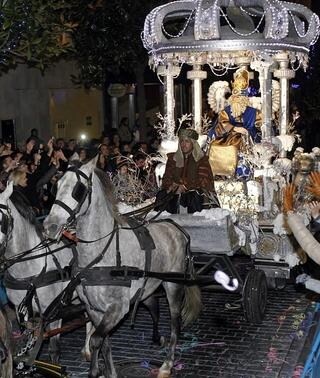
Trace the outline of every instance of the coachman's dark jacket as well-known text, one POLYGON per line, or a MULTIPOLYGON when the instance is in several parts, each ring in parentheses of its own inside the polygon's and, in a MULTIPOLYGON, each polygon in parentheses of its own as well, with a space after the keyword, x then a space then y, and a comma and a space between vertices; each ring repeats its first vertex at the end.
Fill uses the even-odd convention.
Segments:
POLYGON ((162 189, 168 190, 173 183, 182 184, 186 186, 187 190, 202 189, 210 192, 214 192, 214 181, 210 165, 207 156, 203 156, 197 163, 191 153, 184 161, 184 166, 180 168, 176 167, 176 162, 174 158, 175 153, 168 153, 168 159, 166 165, 166 169, 162 181, 162 189))

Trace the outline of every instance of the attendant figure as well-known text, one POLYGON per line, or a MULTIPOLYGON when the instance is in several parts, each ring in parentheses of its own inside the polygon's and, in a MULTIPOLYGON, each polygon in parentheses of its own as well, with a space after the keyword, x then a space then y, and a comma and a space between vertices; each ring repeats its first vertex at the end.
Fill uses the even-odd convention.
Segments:
POLYGON ((67 148, 63 151, 66 158, 69 159, 76 151, 77 145, 77 141, 74 139, 70 139, 67 145, 67 148))
POLYGON ((121 154, 124 156, 129 156, 131 154, 132 150, 131 144, 127 143, 123 143, 121 146, 121 154))
POLYGON ((150 143, 150 147, 149 150, 150 154, 158 154, 158 152, 160 145, 160 140, 157 138, 153 138, 155 139, 152 139, 150 143))
POLYGON ((121 141, 120 137, 118 133, 114 133, 112 137, 112 148, 117 147, 119 147, 120 149, 121 141))
POLYGON ((169 202, 165 203, 164 206, 159 205, 158 210, 165 210, 171 213, 178 213, 180 209, 180 205, 184 208, 186 208, 188 213, 193 213, 197 211, 201 211, 205 206, 206 198, 215 198, 215 202, 212 207, 218 207, 219 205, 215 192, 212 172, 209 163, 208 158, 201 149, 197 141, 199 136, 195 129, 181 129, 179 133, 179 143, 178 150, 174 153, 169 153, 165 171, 162 181, 162 188, 158 193, 156 197, 157 201, 164 201, 168 194, 172 193, 173 195, 169 202))
POLYGON ((104 171, 104 172, 112 174, 116 171, 116 162, 111 158, 110 151, 110 147, 102 143, 99 147, 99 155, 97 163, 97 167, 104 171))
POLYGON ((37 128, 33 128, 32 130, 31 128, 30 136, 27 138, 26 143, 27 143, 31 140, 33 140, 35 145, 35 148, 36 150, 39 149, 40 144, 44 144, 44 142, 41 138, 40 140, 38 130, 37 128))
POLYGON ((127 117, 123 117, 120 122, 118 130, 118 133, 122 143, 131 143, 133 138, 132 133, 132 131, 129 125, 129 121, 127 117))
POLYGON ((104 136, 100 139, 102 145, 103 144, 104 144, 108 146, 112 143, 111 142, 110 136, 106 135, 104 136))
POLYGON ((88 160, 87 151, 88 150, 84 148, 80 148, 78 152, 79 158, 79 160, 81 164, 85 164, 88 160))
POLYGON ((148 178, 149 174, 147 167, 146 162, 147 155, 141 152, 138 152, 135 156, 134 154, 133 160, 135 164, 137 172, 137 178, 142 182, 140 183, 145 183, 147 178, 148 178))
POLYGON ((4 157, 0 157, 0 190, 1 192, 5 190, 7 183, 8 178, 11 172, 17 167, 17 162, 10 156, 12 155, 5 155, 4 157))
POLYGON ((12 144, 11 140, 5 140, 2 146, 1 145, 0 156, 7 156, 11 155, 14 151, 12 149, 12 144))

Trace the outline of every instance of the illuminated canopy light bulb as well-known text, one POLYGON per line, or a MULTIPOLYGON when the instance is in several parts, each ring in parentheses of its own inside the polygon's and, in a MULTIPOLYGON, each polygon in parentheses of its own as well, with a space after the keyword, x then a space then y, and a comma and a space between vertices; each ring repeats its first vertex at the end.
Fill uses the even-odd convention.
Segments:
POLYGON ((83 141, 87 139, 87 138, 86 134, 81 134, 80 137, 81 140, 83 141))

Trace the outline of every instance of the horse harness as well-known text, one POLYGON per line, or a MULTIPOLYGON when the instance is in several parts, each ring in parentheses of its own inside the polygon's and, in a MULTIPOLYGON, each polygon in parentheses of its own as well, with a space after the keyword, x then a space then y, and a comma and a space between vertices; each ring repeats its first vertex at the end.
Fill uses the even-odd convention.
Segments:
MULTIPOLYGON (((8 270, 5 271, 4 278, 4 284, 7 288, 15 290, 26 290, 27 294, 20 306, 30 308, 31 306, 32 298, 35 298, 36 303, 38 301, 36 293, 36 289, 50 285, 59 282, 71 281, 71 266, 61 267, 58 260, 55 256, 52 250, 49 254, 51 255, 57 268, 56 270, 46 271, 46 264, 38 275, 21 279, 17 279, 10 274, 8 270)), ((74 167, 67 169, 75 172, 78 180, 72 192, 73 198, 78 202, 77 207, 73 210, 59 200, 54 202, 60 206, 69 213, 68 224, 73 222, 88 194, 89 194, 89 205, 91 198, 91 175, 89 178, 85 173, 74 167), (85 178, 88 182, 88 187, 81 182, 81 177, 85 178)), ((0 212, 2 213, 1 230, 6 236, 5 246, 1 249, 5 252, 5 247, 9 239, 13 224, 13 220, 8 207, 0 204, 0 212)), ((71 246, 74 258, 76 257, 77 253, 74 244, 71 242, 71 246)), ((67 244, 64 238, 62 241, 67 244)), ((71 297, 70 292, 68 296, 71 297)))
MULTIPOLYGON (((121 256, 119 248, 119 227, 115 221, 113 230, 106 245, 100 254, 87 266, 83 268, 79 268, 77 262, 77 251, 74 243, 70 243, 64 247, 71 247, 73 254, 73 263, 71 266, 61 267, 53 251, 49 251, 58 269, 50 271, 46 271, 46 264, 38 275, 33 276, 22 279, 17 279, 10 274, 8 270, 5 271, 4 279, 4 283, 7 288, 15 290, 26 290, 27 294, 23 302, 20 307, 24 307, 31 308, 32 297, 38 302, 36 291, 39 288, 44 287, 59 282, 64 282, 69 281, 69 283, 63 292, 59 301, 66 304, 71 297, 76 286, 80 283, 85 286, 108 285, 130 287, 132 278, 129 277, 129 268, 121 265, 121 256), (115 235, 116 238, 117 262, 115 267, 97 267, 95 266, 103 257, 110 245, 115 235), (115 269, 118 274, 113 274, 115 269)), ((60 206, 64 208, 70 215, 68 223, 74 221, 76 215, 79 211, 87 196, 90 195, 89 204, 91 197, 91 176, 89 177, 77 168, 73 167, 68 170, 76 172, 78 180, 72 192, 72 196, 78 203, 77 207, 73 210, 59 200, 54 201, 60 206), (85 178, 88 182, 88 187, 81 181, 80 177, 85 178)), ((151 251, 155 248, 153 240, 148 230, 133 218, 128 218, 128 223, 138 239, 141 249, 146 250, 145 259, 145 270, 150 270, 151 262, 151 251)), ((5 246, 9 239, 13 224, 13 220, 8 207, 4 205, 0 205, 0 212, 2 213, 1 230, 6 236, 5 246)), ((55 305, 45 312, 49 315, 57 304, 55 300, 55 305)), ((62 241, 67 244, 66 240, 62 237, 62 241)), ((130 268, 135 270, 138 268, 130 268)))
MULTIPOLYGON (((81 268, 76 263, 73 270, 74 274, 79 276, 82 286, 98 286, 102 285, 111 286, 118 286, 131 287, 132 280, 141 278, 141 275, 136 275, 132 273, 141 271, 135 267, 123 266, 121 260, 121 253, 119 245, 119 232, 121 228, 114 220, 114 227, 107 244, 102 251, 88 266, 81 268), (116 240, 116 266, 94 266, 101 261, 110 245, 112 240, 115 236, 116 240)), ((149 271, 151 267, 152 254, 151 254, 155 247, 154 241, 147 228, 139 221, 133 218, 128 218, 127 222, 129 226, 127 229, 133 231, 140 245, 141 250, 145 250, 145 258, 144 271, 149 271)))
MULTIPOLYGON (((74 243, 71 244, 73 255, 73 263, 71 267, 69 266, 62 268, 54 254, 55 250, 50 252, 57 266, 57 270, 46 272, 46 265, 42 270, 39 275, 22 279, 14 279, 7 270, 5 274, 4 283, 6 287, 16 290, 27 290, 28 292, 24 302, 29 302, 26 307, 30 307, 33 296, 37 303, 36 289, 58 282, 69 282, 65 289, 49 306, 44 315, 45 318, 52 318, 53 313, 57 313, 57 307, 62 304, 67 304, 71 298, 76 287, 80 284, 84 287, 91 286, 114 286, 131 287, 132 281, 137 279, 150 277, 164 279, 167 274, 165 273, 150 272, 152 256, 152 250, 156 249, 153 239, 144 223, 136 219, 132 216, 128 216, 126 220, 129 226, 127 228, 119 226, 115 219, 113 229, 105 246, 99 255, 94 258, 86 267, 79 267, 78 262, 78 253, 74 243), (121 228, 133 231, 140 245, 141 250, 145 250, 145 259, 144 270, 134 267, 126 266, 122 265, 119 238, 119 231, 121 228), (95 266, 102 260, 114 237, 116 240, 116 266, 95 266)), ((92 183, 92 175, 88 176, 80 170, 75 167, 71 167, 68 171, 73 171, 77 176, 77 182, 72 192, 72 196, 78 203, 74 210, 57 199, 55 203, 67 211, 70 215, 67 221, 68 224, 73 222, 87 196, 89 195, 89 206, 91 201, 92 183), (88 183, 88 187, 81 181, 81 177, 85 178, 88 183)), ((6 210, 8 214, 1 223, 1 228, 8 232, 11 227, 12 230, 12 221, 9 216, 9 209, 2 205, 0 211, 6 210)), ((181 231, 185 234, 190 243, 189 237, 180 226, 168 219, 156 222, 166 221, 172 223, 181 231)), ((190 256, 187 247, 186 256, 187 266, 189 266, 190 256)), ((174 277, 170 280, 174 282, 174 277)))
MULTIPOLYGON (((52 256, 57 269, 52 271, 46 271, 47 263, 43 268, 39 274, 34 276, 22 279, 18 279, 12 276, 9 272, 4 255, 7 243, 10 237, 13 227, 13 219, 8 208, 0 204, 0 212, 2 213, 1 230, 6 236, 5 242, 1 245, 1 258, 3 261, 4 275, 3 282, 6 288, 16 290, 27 290, 26 295, 18 307, 18 313, 21 321, 27 313, 29 321, 25 324, 25 328, 21 340, 14 343, 15 352, 14 361, 18 371, 24 372, 25 367, 32 367, 38 353, 42 344, 45 325, 47 318, 42 314, 39 300, 36 289, 47 286, 58 282, 62 282, 70 280, 71 272, 71 267, 66 267, 62 268, 54 254, 52 256), (32 302, 33 298, 37 306, 40 315, 36 317, 32 310, 32 302), (3 210, 7 211, 6 215, 3 210)), ((54 314, 58 313, 62 306, 55 306, 54 314)), ((19 262, 18 258, 11 265, 19 262)), ((25 252, 27 253, 31 252, 35 249, 25 252)))
MULTIPOLYGON (((121 255, 119 247, 119 225, 114 220, 114 227, 112 232, 106 245, 100 254, 86 267, 79 267, 75 256, 75 263, 72 271, 76 281, 84 286, 110 285, 117 286, 123 286, 130 287, 132 279, 128 274, 129 267, 122 266, 121 261, 121 255), (116 238, 116 266, 97 267, 96 264, 100 262, 110 245, 114 237, 116 238), (117 270, 117 276, 113 274, 115 269, 117 270)), ((78 181, 72 191, 72 197, 77 201, 77 205, 75 209, 71 209, 68 205, 59 200, 55 200, 54 204, 60 206, 70 215, 64 228, 68 228, 68 225, 75 221, 77 215, 87 196, 89 196, 89 207, 91 202, 92 184, 92 173, 89 177, 77 167, 70 167, 67 171, 75 172, 78 181), (81 177, 87 181, 87 186, 81 181, 81 177)), ((127 221, 131 229, 135 234, 139 242, 141 250, 145 250, 145 270, 150 270, 151 264, 151 252, 155 247, 153 240, 147 228, 142 225, 132 217, 128 217, 127 221)), ((135 270, 138 268, 130 267, 135 270)))
MULTIPOLYGON (((119 233, 120 228, 115 219, 113 229, 105 246, 100 254, 83 269, 78 266, 77 252, 74 242, 71 247, 73 254, 73 265, 62 268, 54 254, 55 251, 49 251, 52 256, 57 267, 54 271, 46 271, 46 263, 39 275, 22 279, 14 279, 6 269, 4 280, 5 286, 10 289, 27 291, 26 296, 20 305, 18 311, 22 315, 26 313, 32 314, 32 300, 34 299, 40 312, 39 337, 35 339, 35 344, 30 345, 31 349, 27 354, 23 353, 17 359, 31 365, 36 357, 42 342, 44 325, 61 317, 61 311, 71 300, 75 287, 81 284, 84 289, 89 286, 105 285, 114 286, 131 287, 132 280, 144 278, 144 282, 132 302, 135 302, 132 318, 133 323, 138 303, 142 297, 148 277, 152 276, 151 268, 152 252, 156 247, 149 231, 142 222, 131 216, 126 219, 129 227, 124 229, 133 230, 141 249, 145 251, 145 262, 144 270, 134 267, 123 266, 121 260, 119 233), (41 287, 60 282, 70 281, 66 287, 53 301, 47 308, 43 315, 40 310, 40 305, 36 290, 41 287), (114 237, 116 238, 116 266, 94 266, 102 260, 114 237)), ((89 194, 89 206, 91 202, 92 182, 92 176, 88 176, 77 168, 70 168, 77 176, 77 182, 72 192, 72 197, 78 202, 76 208, 72 209, 61 201, 57 200, 54 202, 68 212, 69 216, 66 227, 75 221, 76 215, 89 194), (88 186, 81 182, 81 176, 87 180, 88 186)), ((0 258, 4 258, 5 249, 13 228, 13 220, 8 206, 0 205, 0 210, 2 217, 0 224, 1 230, 7 237, 1 247, 0 258)), ((162 279, 155 274, 154 278, 162 279)))
POLYGON ((59 200, 55 200, 53 203, 61 207, 70 215, 65 226, 67 228, 71 223, 75 221, 76 216, 79 212, 82 205, 87 197, 89 195, 89 202, 88 206, 90 206, 91 201, 92 185, 92 173, 89 177, 82 171, 76 167, 71 167, 66 170, 76 173, 77 178, 77 182, 75 186, 72 191, 72 197, 77 201, 77 205, 75 209, 72 209, 67 205, 63 202, 59 200), (87 181, 88 185, 87 187, 81 180, 81 177, 87 181))
MULTIPOLYGON (((73 254, 73 265, 71 270, 70 266, 62 268, 54 254, 55 251, 50 251, 58 270, 46 272, 46 265, 39 275, 22 279, 14 279, 7 270, 5 276, 4 282, 7 288, 18 290, 25 290, 35 292, 36 289, 42 287, 58 282, 63 282, 70 281, 63 293, 64 298, 63 302, 66 302, 66 297, 70 298, 76 286, 81 283, 83 287, 103 285, 131 287, 132 280, 136 280, 145 277, 163 278, 163 274, 154 272, 150 272, 152 256, 151 254, 155 247, 153 239, 144 223, 136 219, 131 214, 126 219, 129 227, 119 227, 115 219, 113 229, 105 246, 99 255, 94 259, 85 267, 79 267, 76 248, 74 243, 70 243, 73 254), (144 270, 134 267, 123 266, 121 262, 121 254, 119 246, 119 231, 121 228, 133 231, 140 245, 141 250, 145 250, 145 263, 144 270), (114 237, 116 238, 116 266, 95 266, 102 260, 114 237)), ((72 167, 67 170, 74 172, 77 177, 77 182, 72 191, 72 196, 78 203, 75 209, 72 209, 59 200, 54 202, 70 214, 66 224, 69 224, 73 222, 87 196, 89 195, 89 206, 91 202, 92 182, 92 175, 88 176, 76 167, 72 167), (81 177, 85 178, 88 183, 88 187, 81 181, 81 177)), ((6 231, 12 230, 12 218, 7 206, 0 205, 0 210, 4 216, 1 222, 1 230, 6 231), (8 214, 4 214, 4 209, 8 214)), ((180 226, 168 219, 156 222, 167 221, 175 225, 178 229, 184 233, 188 240, 188 245, 190 245, 189 237, 180 226)), ((188 265, 190 261, 189 249, 187 246, 186 256, 188 265)))
MULTIPOLYGON (((98 256, 94 259, 85 267, 79 267, 78 262, 75 255, 75 263, 72 270, 72 278, 69 285, 74 288, 80 283, 84 288, 88 286, 98 286, 102 285, 131 287, 132 280, 136 280, 145 277, 151 277, 160 279, 164 279, 166 275, 165 273, 150 272, 152 255, 150 254, 155 248, 154 242, 145 224, 147 222, 140 221, 134 218, 134 213, 130 213, 126 218, 129 227, 122 227, 118 225, 116 220, 114 220, 114 226, 106 245, 98 256), (121 253, 119 247, 119 229, 125 229, 133 231, 140 245, 141 250, 145 250, 145 265, 143 270, 136 267, 124 266, 121 262, 121 253), (102 260, 114 237, 116 238, 116 266, 95 266, 102 260)), ((88 176, 76 167, 72 167, 67 170, 74 172, 77 176, 77 182, 72 191, 72 196, 78 203, 74 211, 60 200, 56 200, 55 203, 67 211, 70 215, 65 226, 65 229, 74 220, 86 198, 89 194, 89 206, 91 202, 92 184, 92 175, 88 176), (81 182, 81 176, 87 180, 88 187, 81 182)), ((164 221, 169 222, 178 228, 187 237, 186 264, 186 272, 189 271, 192 264, 192 258, 190 254, 190 237, 179 225, 169 219, 157 221, 158 222, 164 221)), ((175 276, 170 280, 175 283, 175 276)), ((176 279, 180 282, 182 280, 176 279)))

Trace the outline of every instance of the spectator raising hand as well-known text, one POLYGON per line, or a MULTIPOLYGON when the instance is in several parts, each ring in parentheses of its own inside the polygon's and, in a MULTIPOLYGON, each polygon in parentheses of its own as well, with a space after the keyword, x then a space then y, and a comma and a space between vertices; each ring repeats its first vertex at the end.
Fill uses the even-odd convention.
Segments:
POLYGON ((30 140, 26 143, 26 152, 27 154, 31 154, 33 149, 34 149, 35 143, 36 142, 32 139, 30 140))
POLYGON ((39 153, 34 153, 33 155, 34 163, 36 166, 40 164, 41 156, 41 154, 39 153))
POLYGON ((320 202, 318 201, 314 201, 310 203, 309 202, 308 206, 311 215, 314 220, 318 220, 320 217, 320 202))
POLYGON ((6 145, 2 144, 0 146, 0 156, 6 155, 5 154, 5 146, 6 145))
POLYGON ((62 150, 58 150, 57 152, 56 150, 56 158, 66 163, 67 161, 68 163, 68 159, 65 156, 63 151, 62 150))
POLYGON ((48 151, 47 154, 50 158, 52 155, 52 153, 54 149, 54 139, 52 136, 52 139, 51 137, 47 143, 47 147, 48 151))

